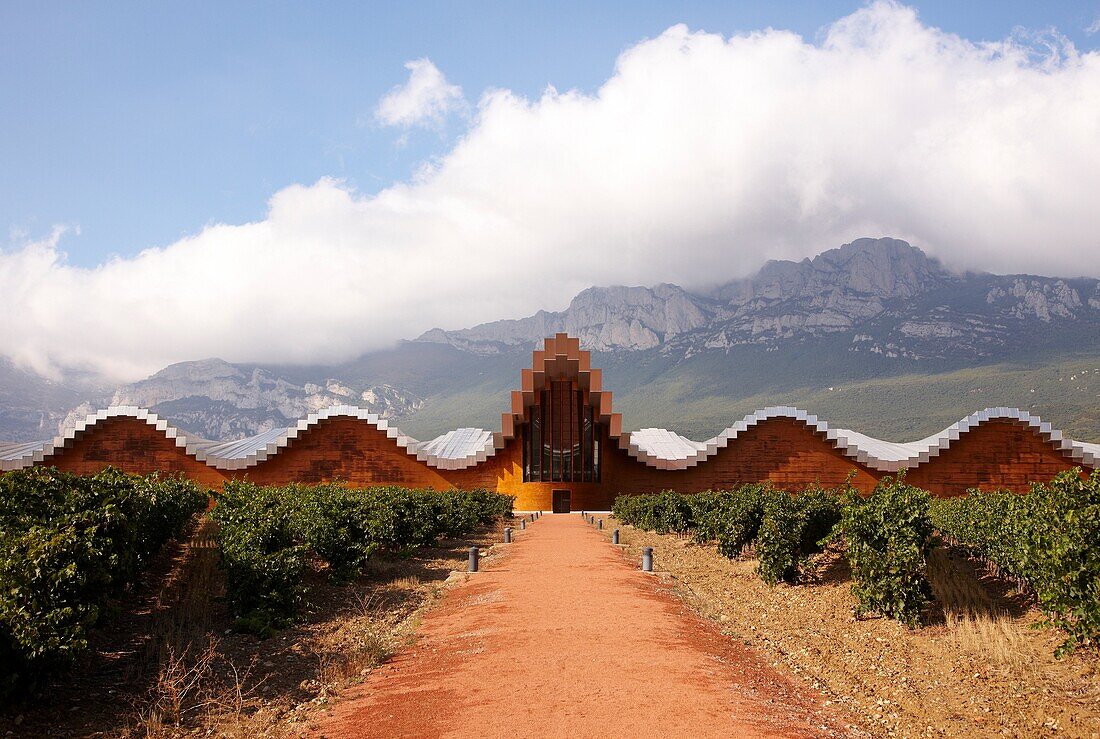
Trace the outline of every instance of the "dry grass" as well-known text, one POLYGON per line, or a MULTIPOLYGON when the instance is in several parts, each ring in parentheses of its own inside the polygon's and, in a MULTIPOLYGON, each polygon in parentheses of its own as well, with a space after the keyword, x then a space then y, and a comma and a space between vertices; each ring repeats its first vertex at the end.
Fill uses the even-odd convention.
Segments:
MULTIPOLYGON (((928 576, 951 648, 988 662, 997 669, 1019 672, 1027 669, 1040 658, 1034 640, 1029 638, 1030 627, 1024 618, 1031 604, 1026 594, 1013 590, 1007 581, 998 581, 1000 593, 993 593, 981 582, 982 573, 966 558, 945 548, 937 548, 929 556, 928 576)), ((985 573, 987 580, 997 580, 990 577, 985 573)))
POLYGON ((1026 596, 957 551, 939 550, 932 555, 928 574, 938 602, 928 627, 912 631, 889 619, 854 619, 849 569, 841 552, 833 548, 816 558, 816 580, 810 585, 767 587, 754 572, 756 563, 751 557, 732 561, 718 555, 714 547, 619 526, 626 556, 636 562, 642 546, 654 546, 657 575, 672 585, 690 606, 719 624, 725 632, 770 656, 775 664, 800 677, 846 711, 857 724, 874 736, 951 737, 1053 736, 1100 737, 1100 668, 1096 653, 1081 653, 1058 660, 1052 654, 1062 640, 1057 633, 1032 627, 1042 619, 1026 596))
MULTIPOLYGON (((374 595, 355 594, 356 612, 350 613, 337 630, 326 639, 319 640, 310 647, 318 664, 315 690, 323 701, 336 693, 349 678, 366 675, 370 670, 386 661, 393 653, 402 617, 387 609, 383 600, 374 595)), ((399 593, 412 593, 419 587, 419 579, 414 577, 402 577, 384 584, 386 590, 399 593)))
POLYGON ((170 652, 149 695, 135 707, 136 721, 121 733, 150 737, 173 736, 191 716, 202 714, 217 715, 221 725, 243 724, 247 708, 256 708, 256 692, 262 682, 251 679, 258 663, 254 658, 243 671, 227 660, 219 649, 219 641, 211 637, 206 647, 191 655, 190 648, 177 655, 170 652), (225 679, 218 679, 218 667, 223 667, 225 679))

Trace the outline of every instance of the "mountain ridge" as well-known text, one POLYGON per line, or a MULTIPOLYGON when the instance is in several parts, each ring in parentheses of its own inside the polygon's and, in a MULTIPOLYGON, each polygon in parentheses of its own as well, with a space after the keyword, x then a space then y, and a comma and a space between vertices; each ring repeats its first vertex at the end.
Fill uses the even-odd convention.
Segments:
MULTIPOLYGON (((140 381, 109 390, 76 390, 41 380, 0 362, 0 411, 0 439, 38 440, 73 425, 89 412, 109 404, 146 406, 190 433, 213 439, 239 438, 294 423, 301 417, 329 405, 356 404, 398 423, 413 435, 443 431, 455 425, 493 426, 531 351, 547 336, 563 331, 579 338, 605 370, 605 378, 630 418, 694 429, 711 413, 695 404, 697 397, 711 398, 709 405, 737 409, 748 396, 785 405, 787 393, 824 403, 816 388, 906 375, 931 375, 1020 360, 1041 364, 1051 358, 1100 351, 1100 280, 953 272, 915 246, 888 238, 859 240, 800 261, 769 261, 754 275, 695 292, 676 285, 590 287, 576 295, 567 308, 450 331, 434 329, 396 347, 337 365, 285 366, 233 363, 214 358, 174 364, 140 381), (685 409, 682 417, 652 419, 650 408, 685 409)), ((1082 397, 1075 399, 1075 418, 1091 418, 1091 405, 1099 402, 1082 397)), ((1034 399, 1025 387, 1014 404, 1026 408, 1034 399)), ((958 407, 958 418, 975 409, 958 407)))
POLYGON ((443 343, 473 353, 490 354, 537 342, 541 337, 563 331, 579 338, 583 348, 600 351, 642 351, 657 348, 686 355, 745 344, 772 346, 787 340, 851 331, 864 325, 869 331, 852 337, 857 349, 893 356, 945 356, 959 350, 994 357, 997 345, 1011 341, 1011 322, 1075 320, 1082 314, 1094 322, 1100 315, 1100 281, 1088 278, 1074 279, 981 273, 954 273, 919 249, 899 239, 861 239, 801 261, 768 261, 755 276, 735 280, 695 294, 671 283, 647 287, 593 287, 579 293, 563 312, 541 311, 527 318, 498 321, 456 331, 430 330, 416 340, 443 343), (930 296, 944 299, 928 304, 921 302, 930 296))

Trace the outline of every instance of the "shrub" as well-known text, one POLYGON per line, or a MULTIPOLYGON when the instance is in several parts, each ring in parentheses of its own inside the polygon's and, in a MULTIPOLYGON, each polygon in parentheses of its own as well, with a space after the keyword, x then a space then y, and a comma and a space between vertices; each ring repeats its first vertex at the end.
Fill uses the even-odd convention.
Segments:
POLYGON ((965 497, 934 501, 931 509, 932 521, 943 535, 967 547, 1005 573, 1025 582, 1035 593, 1040 607, 1050 623, 1066 631, 1068 638, 1056 653, 1061 655, 1079 646, 1096 646, 1100 641, 1100 471, 1082 479, 1079 469, 1061 473, 1050 484, 1034 484, 1029 494, 971 492, 965 497))
POLYGON ((0 476, 0 652, 6 669, 0 683, 0 699, 63 666, 88 646, 88 631, 100 621, 110 599, 133 583, 166 541, 179 535, 187 521, 207 503, 207 493, 184 479, 126 475, 112 468, 91 476, 78 476, 47 468, 32 468, 0 476))
POLYGON ((514 498, 485 491, 439 491, 385 487, 357 489, 335 484, 261 487, 245 482, 229 482, 218 499, 212 516, 220 523, 219 542, 226 575, 229 605, 241 628, 263 634, 283 625, 296 611, 305 593, 303 578, 311 553, 325 561, 334 580, 346 580, 357 576, 369 559, 381 551, 400 556, 415 548, 434 544, 439 538, 462 536, 502 515, 510 515, 514 498))
POLYGON ((289 548, 296 534, 307 548, 313 551, 329 564, 334 579, 346 580, 355 576, 381 544, 373 537, 365 497, 338 485, 296 486, 285 487, 280 493, 286 498, 283 502, 292 501, 290 521, 283 540, 289 548))
POLYGON ((712 531, 717 544, 719 553, 729 558, 737 557, 756 540, 763 520, 765 500, 770 496, 778 494, 770 486, 753 484, 740 486, 722 495, 714 511, 712 521, 706 530, 712 531))
POLYGON ((298 605, 304 593, 301 578, 306 566, 307 549, 296 540, 294 522, 295 506, 290 503, 297 485, 286 488, 265 488, 246 482, 227 482, 217 500, 211 516, 219 523, 218 541, 222 564, 226 574, 228 604, 232 613, 239 617, 246 617, 261 625, 261 632, 272 626, 278 626, 298 605))
POLYGON ((903 474, 895 478, 883 478, 868 498, 864 499, 850 491, 843 505, 838 530, 845 538, 854 581, 852 588, 857 600, 857 615, 874 612, 896 619, 911 627, 919 626, 922 613, 929 601, 931 592, 926 576, 926 556, 932 541, 932 526, 929 514, 930 497, 928 493, 905 483, 903 474))
POLYGON ((672 533, 685 533, 690 530, 693 524, 693 508, 690 496, 665 491, 659 494, 618 496, 613 504, 612 513, 626 524, 663 534, 672 533))
POLYGON ((762 518, 756 538, 756 552, 758 559, 758 573, 767 584, 774 585, 781 581, 794 583, 800 580, 807 556, 822 550, 822 541, 829 536, 840 517, 840 502, 835 494, 818 489, 795 495, 779 492, 765 496, 762 508, 762 518))

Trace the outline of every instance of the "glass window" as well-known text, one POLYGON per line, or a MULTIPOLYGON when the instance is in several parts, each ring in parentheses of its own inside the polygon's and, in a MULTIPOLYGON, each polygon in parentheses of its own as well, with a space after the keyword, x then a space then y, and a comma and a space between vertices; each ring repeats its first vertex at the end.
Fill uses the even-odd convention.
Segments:
POLYGON ((527 422, 521 429, 522 436, 524 481, 580 482, 599 480, 598 447, 599 425, 595 423, 592 408, 586 402, 585 394, 573 381, 555 380, 547 383, 547 387, 540 391, 536 403, 529 409, 527 422))

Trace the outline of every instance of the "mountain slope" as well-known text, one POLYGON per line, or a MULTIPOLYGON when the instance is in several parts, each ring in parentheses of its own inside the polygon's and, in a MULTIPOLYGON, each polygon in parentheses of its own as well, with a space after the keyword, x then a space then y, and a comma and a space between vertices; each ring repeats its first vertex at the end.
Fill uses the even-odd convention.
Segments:
POLYGON ((952 272, 917 248, 896 239, 862 239, 799 262, 769 261, 756 275, 695 292, 668 283, 651 287, 593 287, 578 294, 566 309, 454 331, 431 330, 415 340, 338 365, 296 366, 233 364, 214 359, 180 363, 111 393, 82 391, 54 385, 0 363, 0 439, 45 438, 105 402, 146 406, 192 433, 211 438, 237 438, 288 424, 321 407, 343 403, 367 407, 422 439, 459 426, 496 427, 531 353, 546 336, 565 330, 591 349, 628 427, 667 426, 700 439, 710 436, 752 410, 771 404, 797 404, 837 424, 896 439, 934 432, 981 406, 1008 405, 1029 409, 1085 439, 1100 438, 1100 396, 1092 391, 1090 367, 1100 355, 1100 284, 1097 280, 952 272), (1090 379, 1080 390, 1074 377, 1090 379))
POLYGON ((953 274, 935 260, 902 240, 862 239, 799 262, 770 261, 755 275, 695 295, 671 284, 648 288, 592 288, 579 294, 562 313, 541 312, 527 319, 494 322, 459 331, 430 330, 417 340, 444 343, 471 352, 488 354, 535 343, 540 337, 563 330, 580 337, 585 348, 606 351, 642 351, 658 348, 671 355, 683 356, 747 345, 777 348, 799 340, 835 335, 834 341, 848 341, 851 351, 918 360, 998 359, 1038 348, 1066 350, 1100 341, 1100 282, 1093 279, 1061 279, 1025 275, 953 274))

